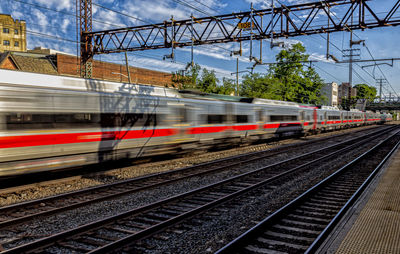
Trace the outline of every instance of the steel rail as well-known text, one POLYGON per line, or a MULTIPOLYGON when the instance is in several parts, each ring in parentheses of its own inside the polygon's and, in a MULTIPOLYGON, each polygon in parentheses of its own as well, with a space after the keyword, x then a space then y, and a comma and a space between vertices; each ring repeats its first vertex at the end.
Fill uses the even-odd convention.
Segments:
MULTIPOLYGON (((237 180, 241 179, 245 176, 250 176, 265 170, 272 168, 273 165, 254 171, 256 172, 247 173, 227 179, 223 181, 216 183, 179 195, 148 205, 114 216, 73 229, 30 243, 6 251, 3 253, 17 253, 29 251, 33 248, 42 249, 64 239, 74 236, 83 235, 87 232, 91 232, 94 230, 103 228, 107 224, 132 216, 139 215, 144 212, 149 212, 156 208, 164 207, 169 203, 176 202, 208 190, 217 188, 229 183, 234 184, 237 180)), ((179 214, 174 217, 142 230, 138 232, 131 232, 134 234, 112 244, 105 246, 104 249, 93 250, 93 253, 98 252, 110 251, 117 247, 131 242, 135 239, 139 239, 152 234, 162 229, 189 217, 193 216, 206 209, 218 205, 231 199, 275 180, 283 176, 294 172, 294 168, 285 172, 263 180, 259 176, 253 179, 259 181, 246 188, 236 189, 233 193, 220 197, 189 211, 179 214)), ((346 150, 352 149, 366 142, 377 137, 371 135, 369 139, 365 139, 361 137, 361 141, 350 146, 339 150, 335 149, 332 153, 323 156, 315 160, 307 162, 303 165, 295 167, 298 170, 305 167, 325 159, 329 156, 334 156, 346 150)), ((275 166, 284 164, 282 163, 276 163, 275 166)), ((310 154, 320 153, 320 150, 310 154)), ((285 161, 295 161, 295 159, 291 159, 285 161)), ((335 144, 329 148, 337 147, 335 144)), ((376 136, 385 134, 382 132, 376 136)), ((345 143, 354 142, 351 140, 345 143)))
MULTIPOLYGON (((301 195, 297 198, 275 212, 256 225, 216 252, 216 254, 234 253, 238 253, 254 239, 265 232, 266 230, 274 225, 301 204, 328 184, 334 181, 335 179, 357 163, 369 156, 384 145, 387 142, 391 140, 394 136, 399 135, 400 131, 397 132, 380 142, 369 150, 339 169, 335 172, 301 195)), ((337 214, 322 231, 310 245, 306 252, 307 253, 314 253, 320 247, 321 243, 325 240, 327 235, 331 232, 340 219, 349 208, 361 194, 375 175, 381 169, 384 164, 397 148, 400 144, 399 140, 396 145, 390 151, 357 190, 340 210, 337 214)))

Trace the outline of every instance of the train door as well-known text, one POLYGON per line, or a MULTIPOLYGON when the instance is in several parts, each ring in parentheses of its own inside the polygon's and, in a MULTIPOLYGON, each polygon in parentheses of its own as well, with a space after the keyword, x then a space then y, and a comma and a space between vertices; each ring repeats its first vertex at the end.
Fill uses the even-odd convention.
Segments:
POLYGON ((184 140, 187 127, 189 125, 189 121, 188 117, 189 117, 188 111, 191 109, 188 107, 184 107, 186 106, 182 104, 181 106, 176 107, 173 113, 177 114, 176 115, 176 118, 175 127, 179 129, 176 135, 175 140, 184 140))
POLYGON ((318 119, 317 109, 314 109, 313 114, 313 128, 311 129, 315 130, 317 129, 317 125, 318 119))
POLYGON ((300 121, 303 131, 305 130, 305 119, 306 119, 305 115, 305 111, 303 110, 301 111, 300 111, 299 115, 300 121))
POLYGON ((258 108, 256 111, 256 122, 258 126, 259 131, 260 130, 264 130, 265 119, 264 115, 265 113, 263 108, 258 108))
MULTIPOLYGON (((225 107, 226 121, 226 125, 231 127, 234 125, 234 121, 233 117, 236 110, 234 107, 234 106, 237 106, 232 103, 225 103, 225 107)), ((228 128, 223 134, 224 137, 228 137, 233 135, 233 131, 232 128, 228 128)))
POLYGON ((300 122, 303 123, 304 123, 305 117, 305 113, 303 109, 301 112, 300 110, 300 122))

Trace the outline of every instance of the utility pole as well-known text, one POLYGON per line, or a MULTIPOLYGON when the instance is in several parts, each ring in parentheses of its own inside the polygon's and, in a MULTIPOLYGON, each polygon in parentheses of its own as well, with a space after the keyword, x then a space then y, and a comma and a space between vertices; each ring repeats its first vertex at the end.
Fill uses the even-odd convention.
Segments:
POLYGON ((327 27, 328 25, 327 40, 327 48, 326 59, 329 60, 329 55, 331 54, 329 54, 330 38, 329 27, 330 29, 330 5, 328 5, 328 23, 327 27))
MULTIPOLYGON (((353 32, 354 31, 350 30, 350 53, 349 70, 349 84, 351 88, 352 86, 352 79, 353 65, 352 60, 353 62, 353 48, 352 50, 353 42, 353 32)), ((353 23, 353 15, 351 15, 351 26, 353 23)), ((352 5, 351 10, 353 13, 353 7, 352 5)))

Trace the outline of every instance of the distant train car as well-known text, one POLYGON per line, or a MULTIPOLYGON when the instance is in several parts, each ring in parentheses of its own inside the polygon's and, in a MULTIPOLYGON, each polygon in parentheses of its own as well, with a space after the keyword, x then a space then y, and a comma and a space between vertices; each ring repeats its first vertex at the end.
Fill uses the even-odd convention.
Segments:
POLYGON ((334 130, 359 125, 391 121, 391 115, 368 112, 353 111, 347 112, 332 108, 300 105, 296 103, 261 99, 229 100, 211 96, 190 95, 166 88, 47 75, 4 70, 0 70, 0 176, 22 174, 97 163, 125 158, 133 158, 201 149, 207 149, 211 147, 247 143, 272 137, 309 134, 327 130, 334 130))

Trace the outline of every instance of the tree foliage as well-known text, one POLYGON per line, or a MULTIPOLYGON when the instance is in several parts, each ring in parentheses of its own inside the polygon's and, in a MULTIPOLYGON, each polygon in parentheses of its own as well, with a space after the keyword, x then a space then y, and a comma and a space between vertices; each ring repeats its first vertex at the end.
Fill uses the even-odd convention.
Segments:
POLYGON ((219 81, 217 78, 214 70, 210 71, 206 69, 203 69, 203 71, 201 77, 198 81, 196 87, 198 89, 201 91, 208 93, 216 93, 217 91, 217 84, 219 81))
POLYGON ((377 94, 377 90, 375 87, 366 85, 367 84, 358 84, 353 87, 357 89, 357 94, 356 98, 359 99, 364 99, 370 102, 371 102, 376 98, 377 94))
POLYGON ((188 69, 183 71, 179 71, 172 73, 172 80, 174 87, 181 89, 195 89, 197 85, 197 81, 199 77, 201 69, 200 65, 196 64, 188 69))
MULTIPOLYGON (((258 73, 250 74, 244 76, 240 85, 240 94, 241 96, 291 101, 300 103, 315 104, 321 104, 325 97, 321 95, 321 89, 324 84, 324 82, 312 66, 306 66, 309 57, 306 53, 306 48, 299 43, 294 45, 289 49, 281 50, 276 57, 277 64, 270 66, 269 72, 265 74, 258 73)), ((185 89, 195 89, 209 93, 216 93, 230 95, 234 94, 236 90, 234 80, 224 78, 221 85, 214 71, 203 69, 197 64, 181 75, 175 74, 173 76, 174 83, 178 83, 177 87, 185 89)))
POLYGON ((305 64, 308 60, 309 56, 305 52, 305 48, 299 43, 287 50, 282 50, 276 57, 277 64, 270 67, 269 73, 265 74, 256 73, 247 75, 243 78, 241 94, 245 96, 281 100, 292 101, 300 103, 317 104, 321 104, 326 97, 321 96, 321 88, 325 84, 314 68, 305 66, 305 64))
POLYGON ((341 104, 340 105, 343 110, 349 110, 355 108, 355 107, 357 103, 357 97, 351 96, 353 97, 347 98, 342 98, 341 104))
POLYGON ((216 93, 220 94, 229 95, 235 95, 236 93, 236 85, 235 81, 231 79, 223 78, 222 85, 216 87, 216 93))

